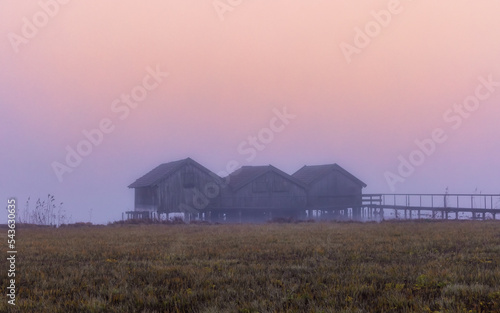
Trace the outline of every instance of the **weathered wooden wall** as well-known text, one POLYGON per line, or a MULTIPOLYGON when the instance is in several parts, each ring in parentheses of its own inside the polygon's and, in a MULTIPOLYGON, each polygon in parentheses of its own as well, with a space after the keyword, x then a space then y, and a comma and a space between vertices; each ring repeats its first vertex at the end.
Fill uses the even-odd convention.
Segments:
POLYGON ((316 207, 323 207, 328 206, 332 207, 336 206, 341 207, 348 207, 361 205, 362 186, 356 183, 351 179, 338 171, 330 171, 328 174, 315 181, 309 186, 308 197, 308 206, 313 208, 316 207))
POLYGON ((219 196, 219 188, 216 179, 195 165, 188 163, 159 183, 157 189, 158 193, 158 211, 163 213, 176 212, 183 212, 190 209, 200 210, 204 210, 218 201, 219 196))
POLYGON ((260 209, 294 209, 305 208, 307 197, 306 190, 301 186, 273 172, 267 172, 267 173, 250 182, 246 185, 232 192, 233 196, 228 198, 229 193, 225 193, 223 201, 224 206, 231 207, 237 209, 253 208, 260 209))
POLYGON ((156 187, 143 187, 139 188, 135 188, 135 211, 156 211, 158 203, 158 196, 156 192, 156 187))

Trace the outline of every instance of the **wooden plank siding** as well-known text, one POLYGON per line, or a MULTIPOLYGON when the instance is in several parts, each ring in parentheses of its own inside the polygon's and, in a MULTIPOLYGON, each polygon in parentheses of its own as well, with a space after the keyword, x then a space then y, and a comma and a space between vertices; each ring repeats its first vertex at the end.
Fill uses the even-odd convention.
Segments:
POLYGON ((349 209, 351 210, 352 218, 357 219, 361 218, 362 194, 362 189, 367 185, 348 172, 337 164, 326 164, 328 165, 305 166, 300 169, 295 173, 292 176, 304 182, 308 187, 308 194, 307 205, 308 211, 319 211, 325 214, 333 214, 334 216, 340 214, 349 214, 349 209))
POLYGON ((231 192, 225 193, 222 202, 224 208, 243 209, 305 209, 307 198, 307 193, 304 186, 301 186, 287 178, 271 170, 266 173, 250 181, 240 188, 231 190, 231 192))
POLYGON ((189 210, 193 213, 204 210, 208 207, 217 203, 219 196, 218 194, 213 198, 206 196, 215 194, 214 189, 218 188, 216 179, 205 171, 201 169, 197 166, 191 163, 187 163, 165 179, 159 182, 157 187, 158 201, 158 211, 163 213, 174 212, 183 212, 189 210))
POLYGON ((158 207, 159 198, 156 190, 156 186, 151 186, 147 187, 143 187, 135 188, 135 211, 156 211, 158 207))
POLYGON ((353 181, 340 172, 332 170, 320 178, 314 181, 309 185, 308 200, 308 205, 310 208, 333 207, 349 207, 361 205, 362 186, 353 181))
POLYGON ((219 200, 219 177, 190 158, 184 160, 167 163, 159 166, 152 171, 148 173, 129 186, 131 188, 135 188, 135 211, 148 211, 152 210, 161 213, 184 212, 190 211, 193 213, 214 206, 219 200))

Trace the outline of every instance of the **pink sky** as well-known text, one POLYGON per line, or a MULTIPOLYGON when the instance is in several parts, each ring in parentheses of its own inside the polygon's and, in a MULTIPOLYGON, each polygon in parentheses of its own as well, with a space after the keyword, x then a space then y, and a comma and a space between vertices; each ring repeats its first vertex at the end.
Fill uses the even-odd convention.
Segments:
POLYGON ((491 92, 457 129, 443 118, 444 113, 474 94, 482 76, 500 82, 500 3, 495 1, 369 1, 246 1, 219 16, 213 4, 227 1, 103 1, 92 0, 84 2, 69 1, 54 12, 33 37, 20 44, 12 44, 12 34, 22 37, 25 21, 44 14, 38 2, 3 1, 0 7, 0 103, 1 143, 2 151, 0 193, 2 200, 15 195, 22 204, 29 196, 36 198, 54 194, 76 221, 89 221, 91 208, 93 222, 105 222, 119 219, 122 212, 133 208, 133 192, 125 187, 158 164, 190 156, 216 173, 223 170, 229 161, 236 160, 242 165, 272 164, 291 174, 305 164, 338 163, 368 184, 367 193, 389 193, 391 189, 385 178, 387 171, 398 175, 399 156, 407 157, 418 148, 414 141, 430 137, 434 129, 441 128, 448 137, 402 182, 392 185, 397 193, 443 192, 447 186, 453 192, 499 193, 500 88, 491 92), (84 137, 81 131, 96 128, 103 118, 110 118, 115 128, 71 173, 65 173, 60 183, 51 165, 54 161, 64 163, 66 145, 74 148, 84 137), (274 116, 273 108, 285 108, 296 117, 250 162, 237 150, 240 144, 266 127, 274 116), (142 83, 148 69, 158 67, 170 74, 123 120, 111 109, 113 101, 142 83), (398 12, 348 63, 340 47, 343 42, 355 46, 356 28, 363 29, 376 20, 372 13, 387 9, 397 4, 398 12))

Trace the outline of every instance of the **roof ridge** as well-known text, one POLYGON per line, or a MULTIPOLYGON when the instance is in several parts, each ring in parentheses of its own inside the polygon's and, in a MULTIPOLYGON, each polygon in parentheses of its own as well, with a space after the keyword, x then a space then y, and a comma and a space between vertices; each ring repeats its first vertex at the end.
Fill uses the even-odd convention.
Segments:
POLYGON ((196 166, 199 166, 210 173, 211 171, 191 158, 189 156, 188 158, 176 160, 174 161, 163 163, 155 167, 143 175, 127 187, 132 188, 136 188, 149 186, 153 185, 159 181, 163 179, 179 168, 186 164, 191 163, 196 166))
POLYGON ((346 170, 336 163, 330 164, 316 165, 308 166, 304 166, 291 175, 302 181, 308 185, 315 181, 326 174, 326 172, 320 170, 322 169, 335 170, 339 172, 348 177, 362 186, 366 187, 366 184, 355 176, 346 170))
POLYGON ((263 175, 268 172, 273 172, 293 182, 298 185, 302 186, 303 188, 307 188, 306 184, 292 175, 287 173, 271 164, 266 165, 243 166, 229 174, 228 177, 234 178, 229 183, 232 187, 237 190, 251 182, 253 180, 263 175))

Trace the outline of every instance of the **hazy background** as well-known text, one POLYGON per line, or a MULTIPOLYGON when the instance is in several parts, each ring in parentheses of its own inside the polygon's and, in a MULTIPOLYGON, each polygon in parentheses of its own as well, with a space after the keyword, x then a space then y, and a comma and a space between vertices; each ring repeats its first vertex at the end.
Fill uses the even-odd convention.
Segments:
MULTIPOLYGON (((32 200, 52 193, 76 221, 100 223, 120 219, 122 212, 133 209, 133 191, 126 188, 134 180, 161 163, 191 157, 215 172, 223 170, 230 159, 245 165, 272 164, 291 174, 305 164, 338 163, 368 184, 367 193, 382 193, 391 191, 384 177, 386 171, 397 173, 398 155, 408 156, 416 148, 414 140, 428 137, 435 128, 443 128, 449 137, 405 182, 396 185, 396 192, 443 192, 447 186, 451 192, 499 193, 500 117, 500 88, 455 131, 442 118, 443 113, 475 92, 479 76, 491 76, 500 82, 500 3, 496 1, 401 1, 402 11, 348 64, 339 46, 342 42, 353 44, 356 27, 362 28, 375 18, 369 12, 385 9, 390 1, 332 1, 306 0, 244 1, 220 18, 211 0, 89 1, 69 1, 16 53, 9 39, 9 33, 22 34, 23 18, 31 19, 41 9, 37 1, 0 1, 0 87, 0 199, 6 203, 8 197, 15 196, 22 205, 30 195, 32 200), (64 163, 66 145, 74 148, 83 138, 82 131, 96 128, 102 118, 111 118, 116 129, 60 183, 50 164, 55 161, 64 163), (271 109, 285 107, 297 117, 250 163, 236 150, 239 144, 268 125, 274 115, 271 109), (157 66, 170 74, 124 121, 110 110, 112 101, 140 84, 148 68, 157 66)), ((1 214, 0 222, 6 222, 6 214, 1 214)))

